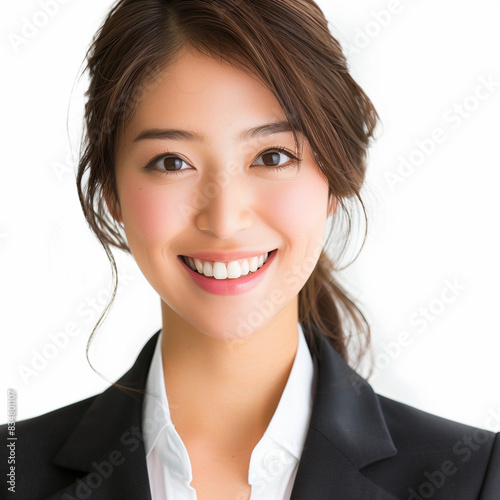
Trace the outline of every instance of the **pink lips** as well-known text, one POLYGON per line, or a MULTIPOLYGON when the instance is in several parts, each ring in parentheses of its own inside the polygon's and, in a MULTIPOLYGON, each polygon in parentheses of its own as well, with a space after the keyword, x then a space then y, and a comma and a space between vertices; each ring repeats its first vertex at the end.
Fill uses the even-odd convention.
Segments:
POLYGON ((256 271, 240 278, 219 280, 212 277, 207 277, 193 270, 185 264, 181 256, 178 256, 178 259, 197 285, 204 290, 215 295, 235 295, 244 293, 256 287, 261 280, 277 254, 277 249, 269 253, 268 258, 264 265, 256 271))

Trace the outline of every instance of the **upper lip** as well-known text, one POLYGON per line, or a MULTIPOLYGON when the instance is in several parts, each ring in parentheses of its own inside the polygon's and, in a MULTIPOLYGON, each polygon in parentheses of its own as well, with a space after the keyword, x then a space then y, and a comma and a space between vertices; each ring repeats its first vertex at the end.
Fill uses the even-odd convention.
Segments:
POLYGON ((228 263, 228 262, 240 260, 262 255, 272 252, 274 249, 270 250, 238 250, 222 252, 210 251, 193 252, 188 255, 183 255, 183 256, 206 261, 228 263))

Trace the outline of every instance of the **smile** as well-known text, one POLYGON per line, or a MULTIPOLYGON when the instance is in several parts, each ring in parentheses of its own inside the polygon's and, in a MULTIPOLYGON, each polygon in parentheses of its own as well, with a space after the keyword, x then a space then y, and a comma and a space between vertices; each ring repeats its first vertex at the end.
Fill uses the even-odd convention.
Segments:
POLYGON ((256 256, 226 263, 220 262, 205 261, 187 256, 178 255, 178 260, 196 285, 206 292, 211 294, 224 296, 241 294, 252 291, 259 284, 274 261, 278 252, 276 248, 275 250, 256 256), (200 268, 202 272, 197 269, 200 268))
POLYGON ((212 277, 219 280, 228 279, 235 279, 251 274, 261 268, 268 259, 271 252, 267 252, 261 255, 252 257, 247 259, 242 259, 229 262, 212 262, 186 256, 181 256, 184 262, 194 271, 207 277, 212 277))

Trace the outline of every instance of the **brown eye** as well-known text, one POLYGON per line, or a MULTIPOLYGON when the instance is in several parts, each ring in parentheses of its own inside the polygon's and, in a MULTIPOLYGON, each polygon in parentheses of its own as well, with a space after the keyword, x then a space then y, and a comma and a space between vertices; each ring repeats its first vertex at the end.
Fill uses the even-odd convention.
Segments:
POLYGON ((181 174, 188 170, 192 170, 192 167, 184 160, 178 156, 172 155, 173 154, 167 155, 163 154, 158 156, 152 160, 144 168, 151 171, 158 171, 164 174, 181 174))
POLYGON ((271 153, 266 153, 262 155, 263 162, 265 166, 275 166, 279 165, 281 153, 277 152, 269 152, 271 153))
POLYGON ((157 163, 159 164, 167 171, 177 171, 182 169, 182 165, 184 161, 178 157, 166 157, 161 160, 157 163))
POLYGON ((276 169, 286 168, 295 164, 298 159, 291 153, 281 148, 274 148, 266 151, 260 154, 258 158, 261 158, 262 163, 258 162, 257 165, 268 167, 273 167, 276 169))

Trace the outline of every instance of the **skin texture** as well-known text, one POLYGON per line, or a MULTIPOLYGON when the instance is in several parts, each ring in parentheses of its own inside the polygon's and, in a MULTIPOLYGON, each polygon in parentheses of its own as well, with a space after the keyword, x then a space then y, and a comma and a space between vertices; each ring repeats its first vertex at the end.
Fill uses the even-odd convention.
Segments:
MULTIPOLYGON (((235 486, 227 495, 245 494, 250 454, 271 420, 287 381, 297 349, 298 293, 311 273, 319 256, 328 217, 336 212, 337 204, 328 200, 328 184, 315 162, 307 141, 303 137, 302 152, 296 151, 292 133, 285 132, 239 141, 235 139, 240 131, 272 122, 284 120, 285 116, 273 94, 254 77, 228 63, 205 56, 186 48, 138 104, 138 109, 117 144, 115 163, 119 206, 107 205, 124 227, 131 252, 142 272, 161 298, 163 329, 162 355, 166 389, 173 421, 187 448, 193 465, 193 485, 204 498, 216 497, 209 484, 215 472, 224 470, 225 484, 235 486), (270 250, 277 248, 278 252, 262 280, 254 289, 238 295, 217 296, 199 288, 178 261, 177 255, 189 255, 195 251, 270 250), (193 131, 205 138, 203 142, 180 139, 147 139, 134 141, 144 130, 173 128, 193 131), (302 160, 299 166, 282 153, 279 163, 290 167, 282 170, 264 164, 262 153, 275 151, 277 146, 286 148, 302 160), (176 155, 183 160, 180 173, 165 173, 165 165, 160 159, 150 171, 144 168, 154 157, 167 152, 176 155)), ((218 484, 216 498, 223 498, 218 484)))

